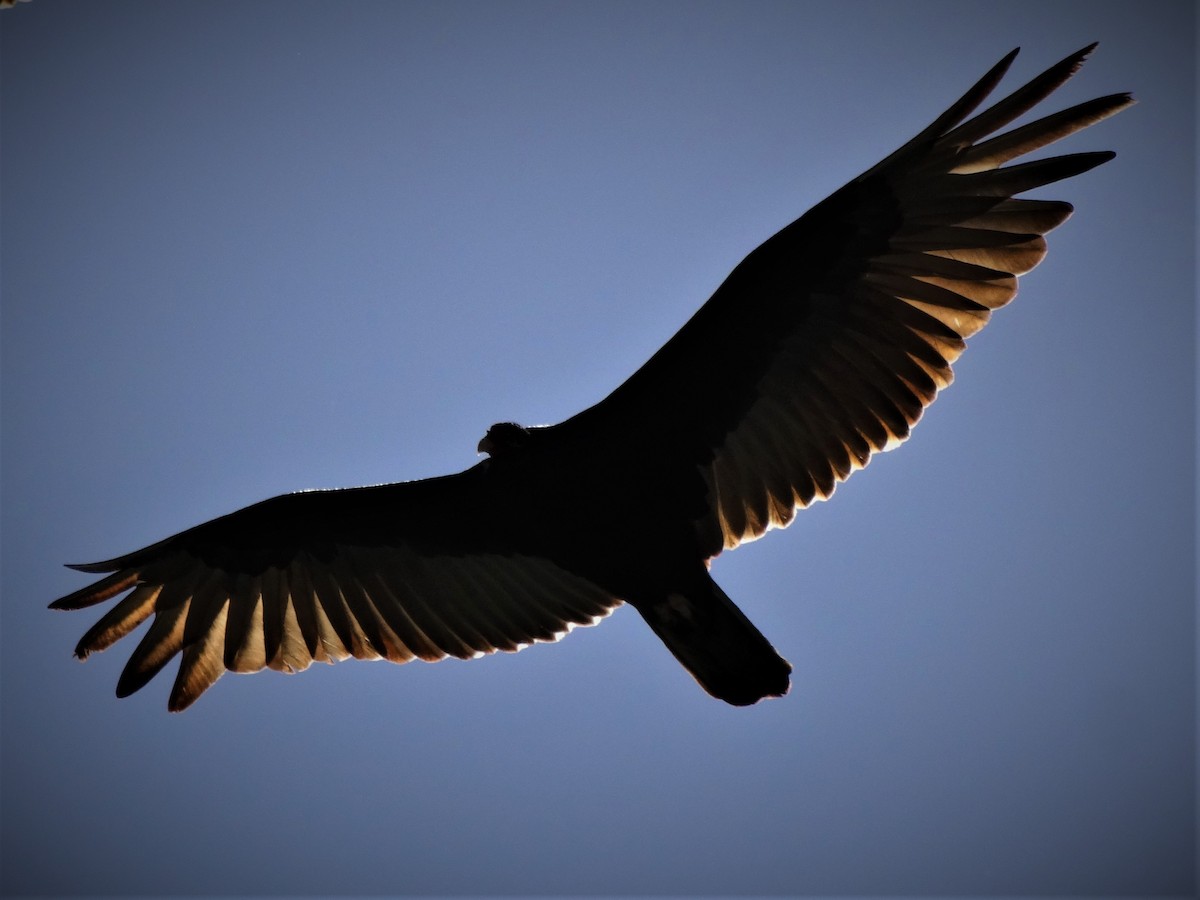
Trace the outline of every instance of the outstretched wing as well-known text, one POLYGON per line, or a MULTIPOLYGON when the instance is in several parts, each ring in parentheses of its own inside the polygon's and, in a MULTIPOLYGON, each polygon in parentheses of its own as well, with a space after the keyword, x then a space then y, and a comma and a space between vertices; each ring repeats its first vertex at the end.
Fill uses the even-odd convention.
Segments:
POLYGON ((130 555, 73 568, 111 575, 52 604, 56 609, 80 609, 130 591, 85 634, 74 651, 81 659, 116 642, 153 615, 153 621, 121 674, 116 694, 123 697, 141 688, 180 652, 183 656, 169 701, 171 711, 183 710, 226 671, 253 672, 267 667, 287 672, 301 671, 315 661, 332 662, 350 657, 405 662, 415 659, 470 658, 499 650, 514 651, 534 641, 555 641, 575 625, 593 624, 620 604, 611 594, 541 557, 517 554, 495 542, 504 531, 489 525, 480 467, 443 478, 365 488, 284 495, 201 525, 130 555))
POLYGON ((1006 163, 1098 122, 1134 102, 1126 93, 1098 98, 993 137, 996 132, 1041 102, 1076 71, 1095 44, 1069 57, 969 121, 963 121, 995 87, 1016 55, 1015 49, 922 133, 755 249, 679 333, 607 399, 551 430, 560 440, 619 453, 614 441, 643 455, 630 463, 668 471, 700 468, 706 493, 698 528, 711 556, 790 522, 796 509, 827 496, 875 453, 897 445, 952 377, 951 365, 994 310, 1015 296, 1018 276, 1032 269, 1047 252, 1043 235, 1067 219, 1073 207, 1062 201, 1013 199, 1016 195, 1081 173, 1112 158, 1112 152, 1079 153, 1002 167, 1006 163))

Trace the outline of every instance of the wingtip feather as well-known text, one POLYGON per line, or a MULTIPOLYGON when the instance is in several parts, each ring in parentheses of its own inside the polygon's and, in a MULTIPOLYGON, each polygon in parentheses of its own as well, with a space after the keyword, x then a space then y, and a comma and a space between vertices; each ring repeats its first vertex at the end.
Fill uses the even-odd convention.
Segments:
POLYGON ((101 603, 133 587, 138 581, 139 573, 131 571, 117 571, 95 583, 58 599, 49 604, 48 608, 58 610, 78 610, 101 603))
POLYGON ((78 564, 64 564, 66 568, 82 572, 94 574, 106 573, 115 571, 120 568, 120 559, 78 564))

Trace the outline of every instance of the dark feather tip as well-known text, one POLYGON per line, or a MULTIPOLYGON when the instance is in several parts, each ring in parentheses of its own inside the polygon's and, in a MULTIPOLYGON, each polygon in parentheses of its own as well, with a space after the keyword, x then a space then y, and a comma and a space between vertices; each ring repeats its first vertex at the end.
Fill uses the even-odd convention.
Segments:
POLYGON ((118 567, 107 561, 81 564, 63 564, 68 568, 78 571, 88 573, 105 573, 114 571, 118 567))

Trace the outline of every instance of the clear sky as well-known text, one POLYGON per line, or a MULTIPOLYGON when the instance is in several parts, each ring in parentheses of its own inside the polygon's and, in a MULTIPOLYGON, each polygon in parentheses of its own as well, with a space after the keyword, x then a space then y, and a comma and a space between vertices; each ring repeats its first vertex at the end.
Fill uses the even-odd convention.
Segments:
POLYGON ((2 890, 13 893, 329 893, 1190 894, 1195 886, 1195 417, 1194 178, 1196 21, 1192 2, 649 3, 32 2, 0 13, 2 101, 2 890), (181 717, 164 711, 171 674, 122 702, 112 692, 135 638, 78 665, 70 650, 96 615, 47 612, 46 603, 87 582, 60 564, 112 557, 274 493, 427 477, 472 465, 478 439, 493 421, 555 422, 603 397, 676 330, 747 251, 923 127, 1012 46, 1022 46, 1010 87, 1094 39, 1102 46, 1051 107, 1130 89, 1140 105, 1063 145, 1064 150, 1116 149, 1115 162, 1040 195, 1073 201, 1077 215, 1051 236, 1049 257, 960 360, 957 379, 901 450, 883 456, 790 527, 716 560, 714 576, 796 668, 790 696, 741 710, 706 697, 629 608, 556 644, 467 663, 317 665, 302 675, 228 676, 181 717))

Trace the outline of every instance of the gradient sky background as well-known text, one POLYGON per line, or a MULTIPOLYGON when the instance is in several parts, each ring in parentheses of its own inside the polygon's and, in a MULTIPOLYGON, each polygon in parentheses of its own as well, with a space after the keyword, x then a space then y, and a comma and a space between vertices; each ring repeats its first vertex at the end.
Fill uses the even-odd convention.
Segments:
POLYGON ((1191 894, 1195 884, 1195 429, 1194 176, 1196 19, 1192 3, 710 3, 34 2, 0 13, 3 96, 2 890, 13 893, 789 893, 1191 894), (318 666, 299 676, 227 677, 182 717, 164 711, 172 673, 125 702, 112 695, 134 637, 79 666, 70 650, 96 615, 47 612, 46 603, 86 582, 61 563, 111 557, 278 492, 425 477, 471 466, 477 440, 492 421, 555 422, 603 397, 671 335, 752 247, 922 128, 1012 46, 1022 45, 1009 88, 1094 39, 1102 46, 1050 108, 1131 89, 1140 105, 1061 146, 1118 151, 1117 161, 1048 192, 1078 206, 1014 304, 977 338, 915 437, 782 531, 716 561, 715 577, 796 668, 789 697, 740 710, 707 698, 630 609, 554 645, 468 663, 318 666))

